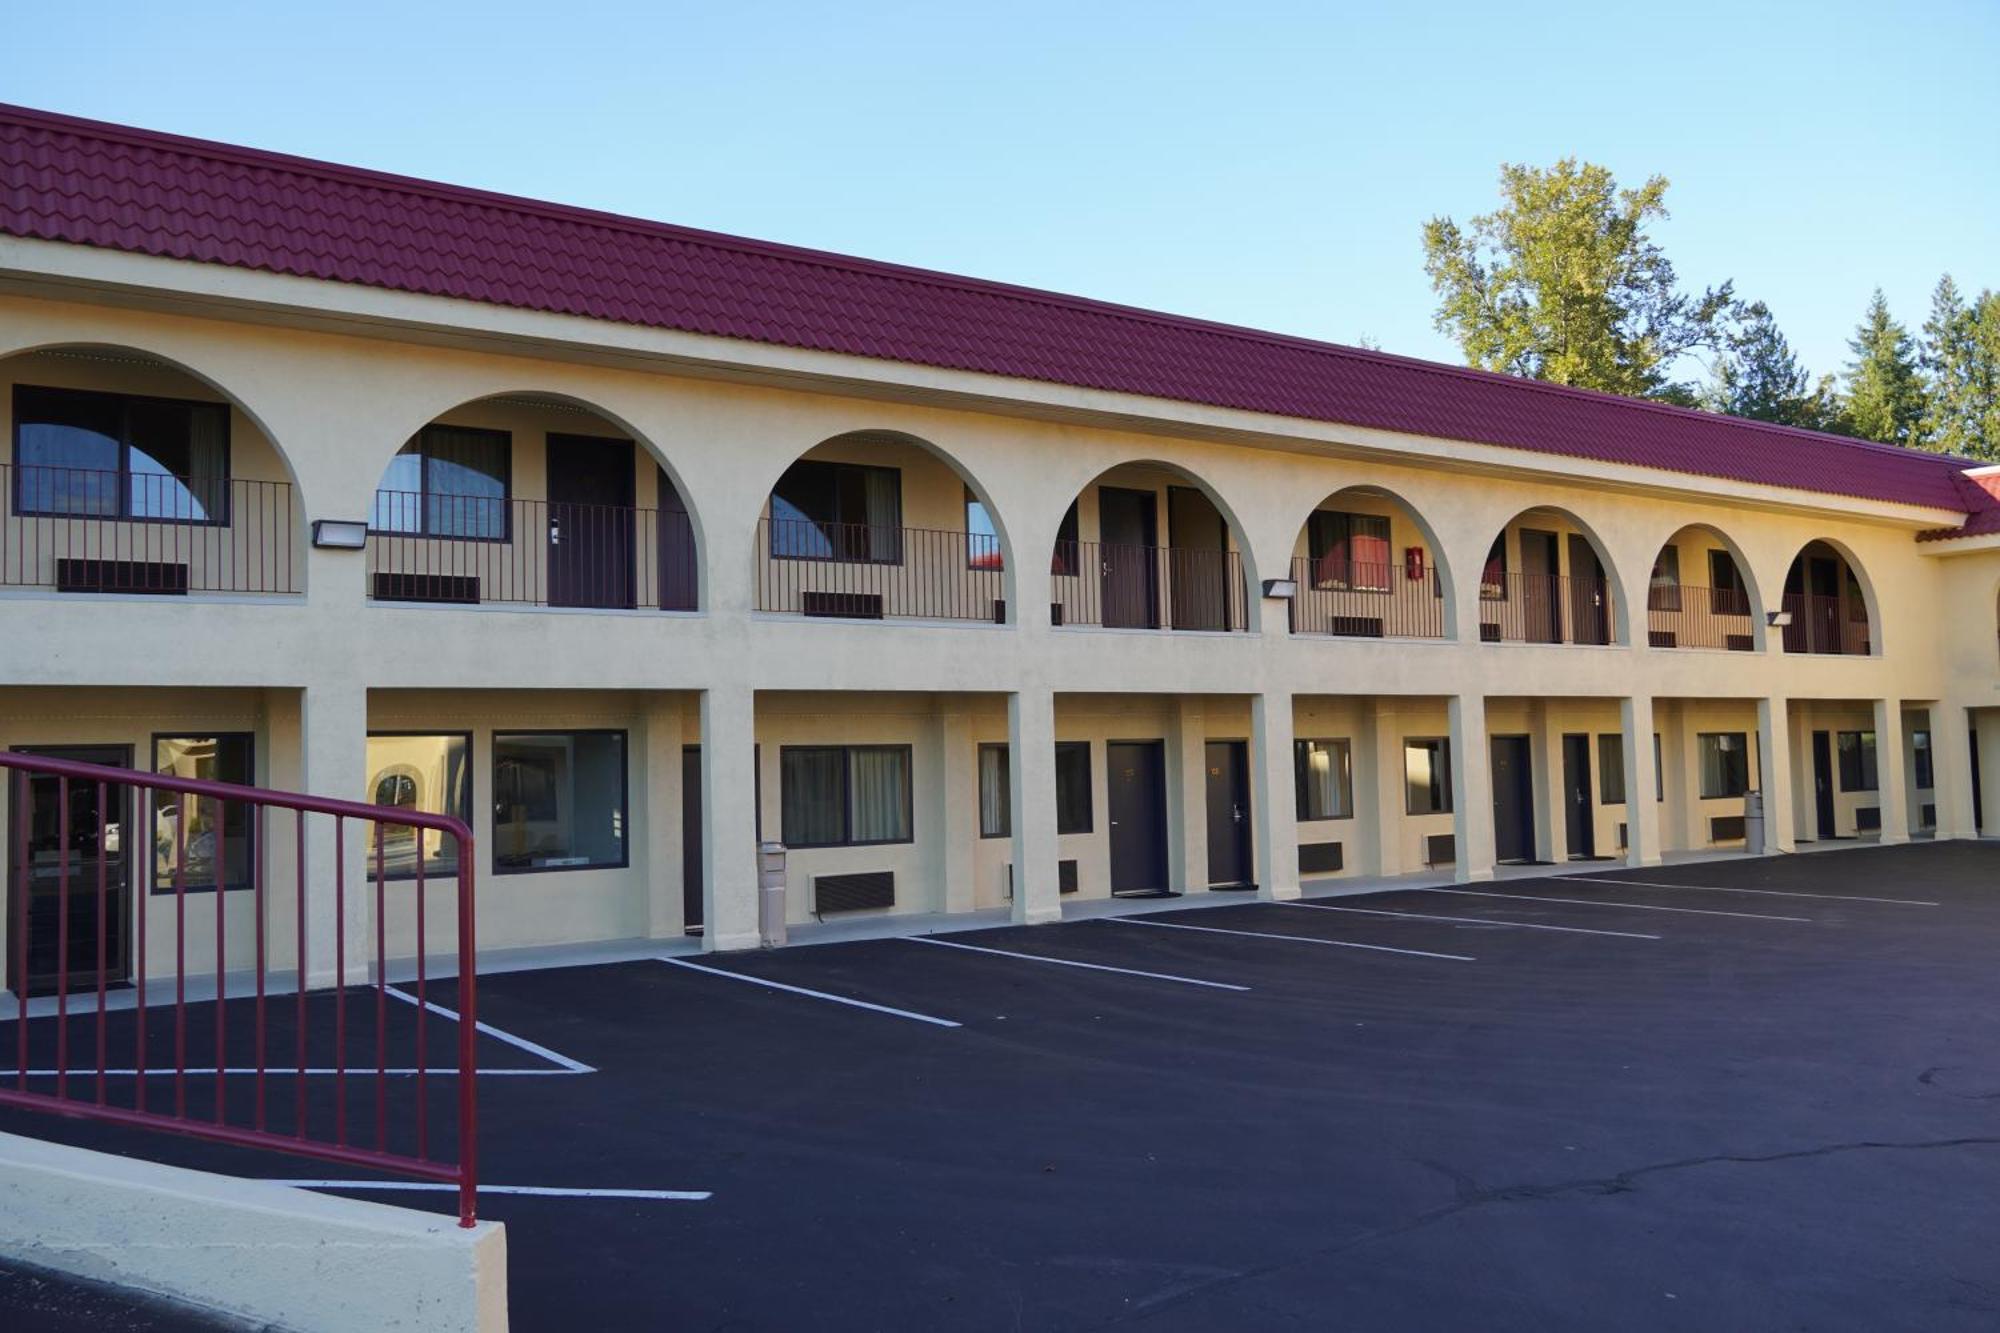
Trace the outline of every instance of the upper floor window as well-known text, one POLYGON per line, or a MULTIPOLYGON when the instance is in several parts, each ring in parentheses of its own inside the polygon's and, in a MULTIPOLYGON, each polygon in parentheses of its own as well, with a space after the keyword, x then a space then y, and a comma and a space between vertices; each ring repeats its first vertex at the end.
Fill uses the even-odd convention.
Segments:
POLYGON ((1484 600, 1507 600, 1507 557, 1506 536, 1504 532, 1493 541, 1482 567, 1480 595, 1484 600))
POLYGON ((1309 516, 1308 539, 1315 588, 1367 591, 1389 591, 1390 526, 1388 517, 1320 510, 1309 516))
POLYGON ((1709 551, 1709 562, 1711 611, 1717 614, 1745 615, 1749 613, 1749 601, 1747 588, 1734 558, 1729 551, 1717 548, 1709 551))
POLYGON ((902 563, 902 526, 900 472, 898 468, 802 459, 790 466, 773 489, 771 497, 771 555, 779 557, 896 564, 902 563))
POLYGON ((392 460, 376 496, 371 526, 375 531, 441 537, 506 540, 509 534, 511 436, 507 432, 436 424, 423 428, 392 460))
POLYGON ((1649 605, 1652 609, 1677 611, 1681 609, 1681 585, 1678 549, 1667 545, 1658 554, 1649 579, 1649 605))
POLYGON ((228 522, 229 410, 224 404, 19 385, 14 393, 15 510, 17 514, 221 524, 228 522))
POLYGON ((1003 567, 1003 557, 996 529, 989 511, 984 503, 967 486, 964 495, 968 568, 998 570, 1003 567))
POLYGON ((1076 576, 1079 572, 1079 532, 1080 524, 1078 503, 1073 500, 1060 521, 1052 559, 1051 573, 1055 576, 1076 576))

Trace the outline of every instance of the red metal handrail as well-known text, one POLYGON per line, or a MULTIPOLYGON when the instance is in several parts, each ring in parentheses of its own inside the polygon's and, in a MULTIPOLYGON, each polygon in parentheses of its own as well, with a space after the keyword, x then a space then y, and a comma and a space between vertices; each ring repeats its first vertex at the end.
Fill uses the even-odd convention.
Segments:
POLYGON ((15 995, 16 1065, 12 1088, 0 1088, 0 1104, 168 1132, 227 1144, 276 1150, 456 1186, 461 1225, 472 1226, 476 1208, 477 1157, 474 845, 470 827, 455 817, 226 783, 147 773, 31 754, 0 752, 11 798, 8 983, 15 995), (306 833, 308 816, 330 817, 334 824, 332 987, 334 1105, 331 1131, 308 1103, 309 1053, 317 1044, 309 992, 309 909, 323 895, 309 891, 306 833), (426 1042, 430 973, 425 932, 426 860, 422 832, 452 838, 456 853, 456 1070, 432 1069, 426 1042), (348 819, 373 826, 375 1069, 349 1061, 345 845, 348 819), (388 873, 387 829, 409 829, 417 843, 412 876, 415 935, 415 1060, 411 1071, 389 1067, 387 917, 392 883, 400 901, 406 882, 388 873), (188 997, 190 805, 199 819, 202 802, 214 802, 206 852, 214 920, 214 1021, 212 1034, 191 1032, 188 997), (268 809, 290 810, 295 816, 295 997, 289 1012, 272 1002, 268 809), (251 894, 254 928, 253 1066, 233 1063, 229 1022, 229 896, 251 894), (171 891, 174 971, 173 1059, 149 1064, 147 979, 153 898, 171 891), (95 927, 94 973, 85 984, 96 991, 94 1068, 71 1070, 70 1023, 75 919, 95 927), (130 953, 137 984, 131 1070, 109 1071, 113 937, 130 953), (137 910, 130 922, 114 922, 109 913, 114 859, 130 887, 128 844, 139 793, 144 793, 154 868, 140 879, 137 910), (429 1075, 456 1073, 456 1154, 448 1160, 432 1151, 429 1075), (29 993, 40 989, 55 994, 53 1068, 34 1068, 29 993), (54 832, 54 927, 38 904, 34 871, 48 866, 29 857, 39 830, 54 832), (355 1142, 350 1130, 348 1084, 374 1076, 373 1144, 355 1142), (289 1076, 296 1080, 291 1133, 275 1127, 266 1084, 289 1076), (230 853, 230 807, 241 807, 252 842, 243 852, 241 882, 234 881, 230 853), (227 1078, 254 1074, 254 1094, 247 1117, 232 1119, 227 1078), (213 1105, 204 1117, 188 1105, 194 1074, 213 1072, 213 1105), (272 1063, 273 1023, 293 1022, 292 1062, 272 1063), (408 1129, 392 1117, 391 1086, 410 1072, 413 1095, 394 1104, 411 1115, 408 1129), (148 1078, 173 1078, 172 1110, 148 1104, 148 1078), (35 970, 37 929, 45 945, 53 935, 53 969, 35 970), (164 796, 174 798, 171 844, 160 841, 164 796), (95 827, 74 827, 78 795, 95 814, 95 827), (110 1081, 130 1076, 130 1097, 114 1096, 110 1081), (211 1043, 212 1068, 199 1065, 203 1045, 211 1043), (173 853, 163 883, 160 860, 170 844, 173 853), (72 1085, 82 1078, 90 1090, 77 1096, 72 1085))

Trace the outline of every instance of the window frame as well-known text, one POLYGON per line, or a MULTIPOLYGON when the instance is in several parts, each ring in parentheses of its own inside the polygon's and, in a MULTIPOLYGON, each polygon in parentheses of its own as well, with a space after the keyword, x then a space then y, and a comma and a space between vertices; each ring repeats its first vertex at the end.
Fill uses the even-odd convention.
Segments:
POLYGON ((1926 727, 1909 731, 1912 756, 1911 774, 1912 786, 1917 790, 1935 790, 1935 760, 1930 729, 1926 727))
MULTIPOLYGON (((413 530, 375 527, 374 507, 380 499, 372 501, 367 531, 370 536, 422 540, 507 544, 513 541, 513 432, 496 428, 455 425, 445 422, 434 421, 419 429, 394 457, 404 456, 416 445, 415 456, 419 459, 418 526, 413 530), (502 446, 501 495, 498 499, 502 519, 500 535, 490 536, 432 532, 431 527, 431 455, 423 445, 428 433, 437 428, 496 437, 502 446)), ((379 484, 374 493, 376 498, 385 492, 379 484)), ((409 494, 405 492, 387 492, 391 494, 409 494)))
POLYGON ((983 839, 1012 837, 1011 783, 1011 745, 1007 743, 981 742, 976 748, 976 775, 978 789, 975 794, 980 827, 978 836, 983 839), (999 799, 1003 827, 990 831, 986 822, 987 802, 984 784, 986 780, 986 760, 989 753, 998 753, 1000 757, 1000 776, 1002 784, 999 799))
POLYGON ((882 744, 783 745, 779 746, 780 838, 788 850, 910 845, 917 841, 914 814, 914 745, 907 743, 882 744), (843 838, 834 842, 793 842, 785 826, 785 756, 792 751, 821 751, 838 752, 842 755, 840 804, 843 838), (855 840, 852 835, 852 755, 858 751, 897 751, 905 756, 903 820, 910 836, 890 839, 855 840))
MULTIPOLYGON (((149 776, 159 777, 159 743, 165 741, 241 739, 246 743, 250 774, 240 785, 256 785, 257 763, 256 731, 252 730, 153 732, 149 742, 149 776)), ((262 847, 258 835, 258 822, 254 809, 248 812, 247 832, 246 879, 241 884, 228 882, 227 867, 217 877, 218 883, 185 886, 181 891, 187 893, 233 892, 254 888, 257 882, 262 847)), ((170 881, 163 883, 159 880, 157 860, 150 852, 147 856, 147 896, 176 894, 176 886, 170 881)), ((155 789, 147 803, 149 836, 156 829, 159 817, 158 801, 162 793, 155 789)), ((230 782, 236 780, 219 778, 210 780, 230 782)))
MULTIPOLYGON (((845 460, 803 457, 794 459, 774 483, 765 501, 769 522, 765 544, 769 559, 820 563, 902 566, 905 562, 905 513, 902 468, 894 465, 859 463, 845 460), (788 476, 801 467, 826 468, 837 474, 842 468, 859 472, 884 472, 895 476, 895 522, 889 525, 870 524, 865 517, 856 522, 839 516, 826 521, 813 518, 802 520, 820 531, 832 549, 824 555, 779 550, 779 524, 801 521, 779 518, 776 509, 778 488, 788 476), (895 550, 891 557, 875 556, 871 537, 868 555, 858 556, 842 551, 840 542, 834 540, 829 528, 871 531, 884 525, 895 532, 895 550)), ((837 483, 831 490, 838 510, 840 490, 837 483)))
POLYGON ((1648 581, 1647 600, 1649 609, 1679 612, 1682 608, 1682 583, 1679 548, 1670 542, 1662 547, 1656 556, 1648 581))
POLYGON ((1598 733, 1596 738, 1597 762, 1598 804, 1605 806, 1627 806, 1628 800, 1625 778, 1624 736, 1622 732, 1598 733), (1610 763, 1608 757, 1615 749, 1616 763, 1610 763), (1612 796, 1615 781, 1616 797, 1612 796))
POLYGON ((1307 519, 1308 566, 1313 590, 1350 591, 1384 595, 1393 591, 1393 529, 1391 516, 1321 508, 1313 511, 1307 519), (1380 582, 1367 581, 1371 566, 1356 559, 1357 520, 1372 529, 1379 523, 1379 532, 1369 531, 1365 539, 1381 542, 1380 582), (1336 561, 1334 554, 1336 544, 1342 550, 1336 561))
POLYGON ((1060 520, 1051 559, 1051 576, 1056 577, 1079 577, 1081 568, 1080 543, 1080 500, 1073 500, 1060 520))
MULTIPOLYGON (((620 838, 621 859, 616 862, 595 862, 585 865, 503 867, 499 862, 498 831, 500 824, 496 812, 491 812, 488 841, 492 844, 491 870, 494 875, 539 875, 629 869, 632 862, 631 772, 632 768, 632 749, 629 730, 618 728, 494 728, 489 731, 489 764, 494 771, 489 772, 487 799, 489 810, 495 803, 500 744, 503 737, 613 735, 621 739, 619 812, 625 835, 620 838)), ((468 771, 473 767, 469 758, 468 771)))
POLYGON ((1747 585, 1740 565, 1731 551, 1723 547, 1711 547, 1708 552, 1710 587, 1710 610, 1712 614, 1729 615, 1750 615, 1750 609, 1747 585), (1728 572, 1725 578, 1722 573, 1726 568, 1728 572))
POLYGON ((1740 798, 1752 790, 1752 767, 1750 759, 1750 734, 1742 731, 1697 732, 1697 760, 1698 800, 1723 800, 1740 798), (1706 765, 1701 762, 1703 745, 1711 739, 1718 739, 1724 737, 1735 737, 1742 741, 1742 757, 1743 782, 1741 790, 1711 793, 1699 782, 1705 774, 1706 765))
POLYGON ((1495 539, 1482 563, 1480 578, 1480 601, 1504 602, 1509 600, 1509 572, 1507 532, 1504 528, 1495 539), (1497 576, 1489 579, 1489 575, 1497 576))
MULTIPOLYGON (((438 729, 369 729, 364 734, 364 766, 366 740, 371 739, 420 738, 463 739, 466 746, 465 784, 465 810, 461 813, 447 810, 442 813, 461 819, 473 832, 476 845, 481 827, 475 821, 473 808, 477 799, 476 770, 477 758, 475 733, 470 730, 438 729)), ((382 877, 385 882, 414 882, 418 877, 417 871, 385 873, 382 877)), ((425 871, 424 878, 428 881, 451 878, 459 872, 457 868, 435 872, 425 871)), ((373 878, 374 852, 372 838, 366 851, 368 877, 373 878)), ((375 805, 371 790, 363 804, 375 805)))
POLYGON ((1449 736, 1424 736, 1405 737, 1403 741, 1404 757, 1404 811, 1406 816, 1419 817, 1450 815, 1455 813, 1452 789, 1451 749, 1449 736), (1412 786, 1409 769, 1409 755, 1412 748, 1431 747, 1433 778, 1430 786, 1440 793, 1440 803, 1427 810, 1411 809, 1412 786), (1436 776, 1441 769, 1443 777, 1441 785, 1436 776))
POLYGON ((1355 819, 1355 805, 1353 787, 1353 749, 1351 737, 1309 737, 1294 739, 1295 821, 1301 823, 1316 823, 1355 819), (1337 804, 1344 807, 1344 813, 1309 814, 1307 765, 1311 746, 1338 747, 1346 759, 1341 768, 1337 804))
POLYGON ((1056 781, 1057 831, 1059 837, 1094 833, 1095 796, 1094 785, 1094 760, 1092 756, 1092 742, 1085 740, 1056 741, 1056 781), (1081 827, 1065 827, 1063 820, 1064 808, 1061 798, 1062 778, 1061 760, 1065 752, 1082 755, 1081 781, 1082 785, 1083 821, 1081 827))
POLYGON ((1878 738, 1872 729, 1835 731, 1837 789, 1842 793, 1862 794, 1880 792, 1880 782, 1878 738), (1853 748, 1855 777, 1858 785, 1849 785, 1849 737, 1854 738, 1853 748))
POLYGON ((203 400, 16 382, 11 397, 11 448, 12 482, 9 500, 16 518, 47 518, 67 520, 223 528, 231 526, 233 491, 233 404, 224 400, 203 400), (41 394, 115 401, 119 409, 118 512, 98 514, 25 506, 24 489, 27 470, 107 471, 103 469, 58 468, 53 465, 23 463, 23 396, 41 394), (132 514, 131 480, 132 431, 129 406, 134 403, 167 404, 182 407, 219 409, 221 420, 221 463, 218 514, 202 518, 132 514))
POLYGON ((980 573, 1003 573, 1005 568, 1003 548, 991 507, 966 484, 964 488, 964 504, 963 511, 966 533, 965 553, 966 569, 980 573), (973 530, 972 515, 975 507, 983 517, 989 531, 982 534, 973 530), (993 564, 980 564, 982 555, 990 555, 993 564), (978 549, 982 543, 990 543, 990 548, 983 552, 978 549))

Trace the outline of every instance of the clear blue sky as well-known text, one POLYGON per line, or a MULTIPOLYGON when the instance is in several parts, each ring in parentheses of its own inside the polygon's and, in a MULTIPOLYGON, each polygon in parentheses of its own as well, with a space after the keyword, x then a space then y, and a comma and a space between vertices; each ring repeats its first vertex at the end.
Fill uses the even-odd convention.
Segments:
POLYGON ((1113 2, 726 3, 223 4, 17 5, 5 23, 0 100, 1291 332, 1452 361, 1457 349, 1431 326, 1433 299, 1421 267, 1420 224, 1436 212, 1465 218, 1492 206, 1500 161, 1547 163, 1569 152, 1606 164, 1627 184, 1659 172, 1673 181, 1662 238, 1686 286, 1735 278, 1740 293, 1766 300, 1815 373, 1836 369, 1871 289, 1879 283, 1906 324, 1919 325, 1940 271, 1970 288, 2000 285, 2000 2, 1778 3, 1321 4, 1113 2))

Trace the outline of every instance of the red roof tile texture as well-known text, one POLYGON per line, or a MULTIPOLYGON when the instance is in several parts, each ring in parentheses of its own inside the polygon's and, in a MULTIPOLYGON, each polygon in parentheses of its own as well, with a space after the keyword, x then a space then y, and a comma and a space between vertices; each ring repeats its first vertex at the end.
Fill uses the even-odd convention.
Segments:
POLYGON ((618 322, 1520 449, 1537 453, 1965 512, 1973 503, 1957 482, 1961 463, 1936 456, 1026 289, 598 213, 0 105, 0 233, 618 322))

